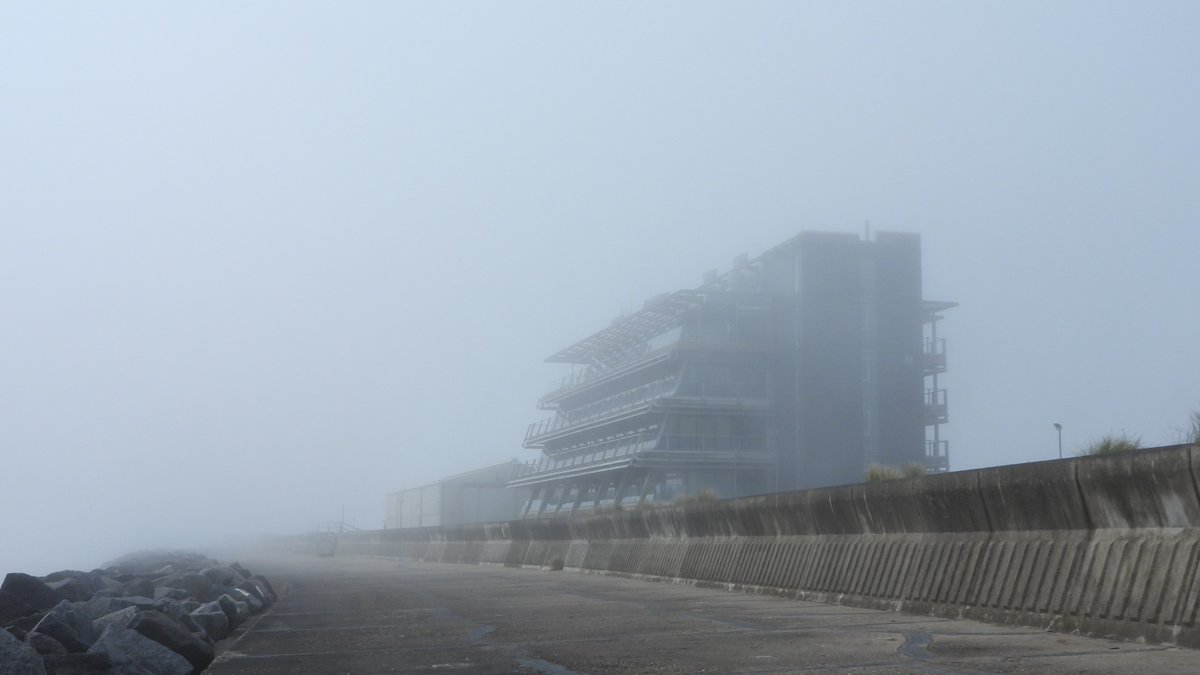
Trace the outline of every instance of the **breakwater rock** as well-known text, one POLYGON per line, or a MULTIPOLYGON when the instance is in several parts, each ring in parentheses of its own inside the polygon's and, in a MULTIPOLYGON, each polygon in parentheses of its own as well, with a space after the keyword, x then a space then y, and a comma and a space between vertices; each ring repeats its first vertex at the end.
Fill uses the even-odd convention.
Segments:
POLYGON ((19 573, 8 573, 0 588, 0 671, 4 675, 106 674, 185 675, 202 672, 215 658, 215 645, 246 620, 274 603, 278 596, 269 581, 234 562, 226 564, 199 554, 174 551, 154 551, 128 555, 90 572, 64 570, 40 577, 19 573))

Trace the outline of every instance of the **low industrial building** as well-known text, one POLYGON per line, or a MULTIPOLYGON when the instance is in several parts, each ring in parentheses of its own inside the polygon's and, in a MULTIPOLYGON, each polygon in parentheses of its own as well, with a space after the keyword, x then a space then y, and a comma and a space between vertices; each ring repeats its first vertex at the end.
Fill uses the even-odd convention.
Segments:
POLYGON ((507 487, 521 463, 515 460, 451 476, 431 484, 402 490, 385 495, 384 529, 449 526, 512 520, 517 519, 532 493, 529 488, 507 487))

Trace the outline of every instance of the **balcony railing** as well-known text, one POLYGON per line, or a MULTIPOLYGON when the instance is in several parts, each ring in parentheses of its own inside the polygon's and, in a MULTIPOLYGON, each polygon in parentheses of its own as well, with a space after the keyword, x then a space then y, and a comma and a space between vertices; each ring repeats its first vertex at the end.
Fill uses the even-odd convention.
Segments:
POLYGON ((671 465, 694 468, 705 467, 735 468, 742 467, 746 468, 773 465, 775 460, 775 454, 763 450, 749 451, 665 451, 657 449, 638 454, 637 461, 644 464, 671 465))
POLYGON ((924 395, 924 417, 926 425, 931 425, 944 423, 948 421, 948 415, 947 394, 945 389, 926 389, 924 395))
POLYGON ((610 396, 580 407, 531 424, 527 430, 525 440, 527 444, 563 431, 594 423, 639 408, 659 399, 672 395, 677 384, 677 377, 670 377, 610 396))
POLYGON ((638 434, 609 440, 589 446, 562 456, 544 456, 519 466, 514 475, 514 480, 540 474, 550 474, 578 467, 601 464, 628 457, 643 451, 653 449, 657 443, 657 436, 653 434, 638 434))
POLYGON ((691 335, 684 338, 678 331, 655 339, 631 349, 621 352, 619 357, 602 363, 596 363, 548 384, 548 393, 541 397, 543 402, 560 398, 567 394, 613 375, 634 370, 653 360, 669 355, 673 351, 680 348, 722 345, 759 345, 758 341, 744 339, 716 338, 711 336, 691 335))
POLYGON ((924 373, 928 375, 945 372, 947 368, 946 351, 945 338, 939 338, 935 340, 931 338, 925 338, 923 352, 923 363, 924 373))
POLYGON ((931 471, 946 471, 949 467, 949 460, 948 441, 944 440, 926 440, 925 445, 925 461, 927 468, 931 471))
POLYGON ((632 369, 646 362, 667 354, 678 344, 677 340, 668 344, 632 353, 628 358, 612 364, 602 364, 590 366, 585 369, 578 370, 550 384, 550 391, 542 397, 543 401, 552 400, 607 376, 623 371, 632 369))

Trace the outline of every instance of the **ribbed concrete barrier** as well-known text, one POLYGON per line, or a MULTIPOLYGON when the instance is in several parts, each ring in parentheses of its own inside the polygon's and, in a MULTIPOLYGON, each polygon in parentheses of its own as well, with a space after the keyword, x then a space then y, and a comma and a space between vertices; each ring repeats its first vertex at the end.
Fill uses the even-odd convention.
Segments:
POLYGON ((1196 624, 1200 590, 1200 446, 1173 446, 1121 454, 1009 466, 682 506, 632 510, 561 520, 520 521, 441 529, 386 530, 343 536, 339 551, 448 562, 568 569, 712 585, 834 603, 1002 623, 1200 647, 1200 629, 1196 624))

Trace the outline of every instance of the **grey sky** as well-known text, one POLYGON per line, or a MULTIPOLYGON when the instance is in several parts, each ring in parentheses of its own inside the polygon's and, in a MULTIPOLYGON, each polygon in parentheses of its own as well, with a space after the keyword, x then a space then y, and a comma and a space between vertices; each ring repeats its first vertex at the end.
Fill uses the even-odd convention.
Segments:
POLYGON ((1191 3, 191 3, 8 3, 0 11, 0 571, 92 566, 137 546, 203 543, 228 532, 297 531, 340 515, 365 528, 380 526, 383 493, 514 456, 532 458, 519 444, 546 384, 562 372, 542 359, 658 292, 693 286, 742 251, 754 255, 803 229, 919 231, 924 239, 926 297, 961 302, 948 316, 951 463, 955 469, 1049 458, 1056 453, 1052 422, 1063 422, 1068 453, 1092 437, 1123 429, 1160 445, 1200 402, 1197 252, 1200 248, 1199 4, 1191 3))

